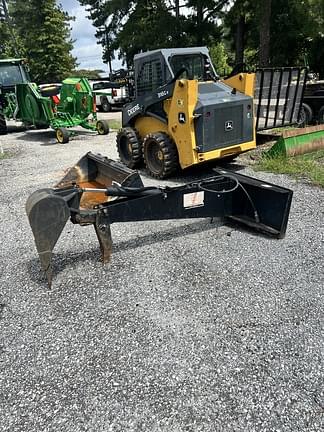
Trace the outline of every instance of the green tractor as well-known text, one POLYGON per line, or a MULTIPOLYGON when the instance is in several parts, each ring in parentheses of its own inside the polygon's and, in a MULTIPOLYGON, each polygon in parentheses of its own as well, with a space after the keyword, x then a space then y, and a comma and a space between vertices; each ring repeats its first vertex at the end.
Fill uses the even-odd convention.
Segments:
POLYGON ((89 130, 96 131, 101 135, 109 134, 109 126, 107 121, 97 119, 95 99, 87 78, 68 78, 61 84, 40 87, 31 82, 26 64, 23 59, 6 59, 0 61, 0 134, 8 133, 6 120, 21 121, 28 127, 39 129, 51 128, 55 130, 57 141, 61 143, 67 143, 71 134, 69 128, 80 126, 89 130))

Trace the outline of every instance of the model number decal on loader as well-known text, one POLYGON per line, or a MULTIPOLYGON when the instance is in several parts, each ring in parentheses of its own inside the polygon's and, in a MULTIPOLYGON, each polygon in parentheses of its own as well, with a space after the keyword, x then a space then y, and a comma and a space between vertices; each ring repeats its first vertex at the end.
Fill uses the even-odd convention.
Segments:
POLYGON ((162 90, 164 91, 158 92, 157 96, 158 94, 158 98, 160 98, 168 95, 168 91, 166 90, 162 90))
POLYGON ((200 192, 188 193, 183 195, 183 204, 184 208, 188 209, 198 207, 204 206, 204 191, 198 191, 200 192))

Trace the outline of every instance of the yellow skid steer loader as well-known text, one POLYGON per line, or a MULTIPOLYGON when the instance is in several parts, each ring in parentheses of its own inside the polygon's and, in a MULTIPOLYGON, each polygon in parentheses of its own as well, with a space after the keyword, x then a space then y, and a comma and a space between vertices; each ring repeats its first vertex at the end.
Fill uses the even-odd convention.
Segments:
POLYGON ((123 109, 123 127, 117 135, 117 147, 121 161, 130 168, 137 168, 144 160, 150 175, 159 178, 165 178, 174 173, 179 166, 183 169, 199 163, 220 158, 230 158, 256 147, 253 108, 254 74, 243 74, 230 79, 230 85, 220 82, 211 62, 207 48, 193 48, 162 49, 136 55, 134 59, 135 71, 135 100, 123 109))
POLYGON ((179 168, 184 169, 191 166, 216 159, 224 159, 228 161, 240 154, 256 147, 256 130, 285 126, 297 121, 302 92, 304 72, 291 68, 261 70, 254 73, 239 73, 221 82, 214 69, 206 47, 188 48, 162 49, 139 54, 134 56, 135 80, 135 97, 133 102, 124 106, 122 116, 122 127, 117 136, 117 148, 121 161, 130 168, 139 168, 144 161, 148 171, 153 177, 165 178, 171 175, 179 168))

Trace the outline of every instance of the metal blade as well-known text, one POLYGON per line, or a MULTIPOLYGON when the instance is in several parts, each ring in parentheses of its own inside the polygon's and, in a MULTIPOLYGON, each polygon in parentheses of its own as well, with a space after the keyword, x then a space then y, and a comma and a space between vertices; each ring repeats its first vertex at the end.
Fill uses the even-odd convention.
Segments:
POLYGON ((40 258, 42 268, 46 274, 49 286, 51 286, 52 276, 52 251, 66 223, 70 216, 70 210, 67 203, 64 198, 56 195, 54 190, 50 189, 43 189, 35 192, 29 197, 26 203, 26 210, 29 221, 35 240, 36 247, 40 258))

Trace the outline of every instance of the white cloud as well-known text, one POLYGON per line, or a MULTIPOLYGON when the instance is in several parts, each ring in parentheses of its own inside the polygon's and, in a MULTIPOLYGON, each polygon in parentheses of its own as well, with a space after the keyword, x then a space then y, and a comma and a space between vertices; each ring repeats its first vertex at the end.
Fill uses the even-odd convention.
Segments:
MULTIPOLYGON (((75 21, 70 22, 72 30, 71 35, 73 40, 75 40, 72 54, 76 57, 79 64, 79 68, 94 69, 101 69, 107 72, 108 70, 107 65, 102 62, 102 49, 101 45, 98 45, 95 36, 96 29, 87 17, 88 13, 83 5, 82 7, 77 0, 58 0, 57 2, 62 5, 63 10, 67 11, 69 15, 75 17, 75 21)), ((120 60, 114 60, 112 63, 112 69, 118 69, 122 66, 120 60)))

